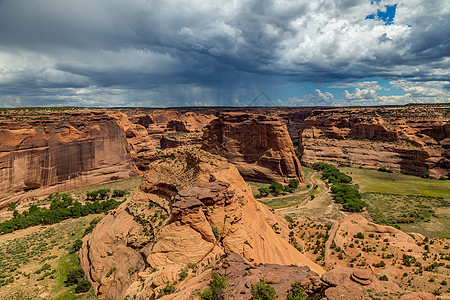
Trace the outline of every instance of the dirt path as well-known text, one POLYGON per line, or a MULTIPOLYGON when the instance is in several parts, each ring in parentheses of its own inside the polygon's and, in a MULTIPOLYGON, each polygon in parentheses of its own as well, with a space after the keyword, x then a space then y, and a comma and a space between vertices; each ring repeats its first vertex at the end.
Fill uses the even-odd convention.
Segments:
POLYGON ((341 216, 346 215, 341 209, 340 205, 334 202, 332 198, 331 189, 327 187, 326 183, 320 180, 315 180, 316 170, 309 178, 312 184, 312 189, 315 183, 321 190, 319 193, 314 195, 314 199, 308 197, 298 204, 290 207, 277 209, 281 214, 297 217, 306 218, 314 221, 325 222, 333 221, 341 216))

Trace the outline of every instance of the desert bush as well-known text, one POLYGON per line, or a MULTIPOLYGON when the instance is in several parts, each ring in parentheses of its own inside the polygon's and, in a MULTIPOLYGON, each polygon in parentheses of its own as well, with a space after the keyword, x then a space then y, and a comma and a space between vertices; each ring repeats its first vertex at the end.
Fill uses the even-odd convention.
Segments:
POLYGON ((265 281, 261 281, 257 283, 252 285, 251 288, 252 300, 273 300, 277 298, 277 295, 275 290, 269 283, 268 285, 265 281))
POLYGON ((126 192, 127 191, 121 190, 114 190, 112 196, 113 197, 121 197, 125 196, 126 192))
POLYGON ((225 299, 224 291, 223 290, 227 287, 227 283, 225 279, 217 274, 213 274, 210 282, 208 286, 204 291, 200 293, 200 299, 203 300, 220 300, 225 299))
POLYGON ((70 270, 67 272, 67 276, 65 282, 64 280, 64 285, 67 286, 71 286, 77 284, 80 280, 84 278, 85 275, 83 270, 80 268, 76 269, 70 270))
POLYGON ((307 296, 303 289, 300 282, 298 281, 295 282, 291 284, 291 288, 288 292, 286 299, 287 300, 306 300, 307 298, 307 296))
POLYGON ((87 292, 91 288, 91 284, 88 280, 84 279, 80 281, 76 284, 75 291, 77 293, 83 293, 87 292))
POLYGON ((267 187, 260 187, 262 188, 258 188, 259 194, 262 197, 268 196, 270 192, 270 189, 267 187))

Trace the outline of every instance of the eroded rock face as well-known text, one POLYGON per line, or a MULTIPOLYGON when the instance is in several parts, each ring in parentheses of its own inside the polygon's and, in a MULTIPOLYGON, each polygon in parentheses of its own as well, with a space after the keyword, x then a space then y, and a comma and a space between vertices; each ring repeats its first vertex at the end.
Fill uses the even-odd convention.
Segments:
POLYGON ((450 167, 450 126, 448 114, 449 107, 395 107, 393 108, 365 108, 335 109, 319 112, 305 120, 299 132, 300 137, 299 150, 302 154, 302 162, 308 165, 319 161, 343 164, 356 167, 372 168, 376 169, 382 166, 387 167, 397 172, 415 175, 422 175, 427 173, 436 178, 447 174, 450 167))
POLYGON ((146 128, 141 125, 132 123, 125 114, 118 112, 120 113, 111 113, 110 116, 114 118, 119 126, 122 128, 125 133, 125 135, 130 146, 130 155, 134 162, 138 170, 142 172, 148 169, 148 164, 156 159, 156 150, 148 133, 146 128))
POLYGON ((228 285, 224 293, 227 299, 251 299, 251 285, 258 283, 260 281, 264 281, 272 286, 275 290, 280 299, 284 299, 293 282, 300 282, 305 292, 310 295, 320 294, 327 285, 320 280, 320 276, 308 267, 289 266, 274 264, 264 264, 257 266, 252 265, 247 262, 240 256, 235 253, 231 253, 226 256, 221 265, 212 271, 225 278, 228 285))
POLYGON ((15 202, 25 198, 39 196, 61 191, 65 191, 83 186, 137 175, 136 170, 130 158, 128 145, 124 133, 115 120, 104 113, 98 112, 83 112, 68 112, 52 119, 52 114, 48 114, 47 120, 40 120, 25 122, 1 123, 0 128, 0 207, 6 206, 8 202, 15 202))
POLYGON ((220 114, 218 120, 213 120, 207 127, 204 132, 202 149, 225 157, 238 168, 243 177, 247 180, 261 181, 265 182, 282 181, 292 178, 299 179, 302 183, 304 180, 302 170, 294 151, 292 142, 284 124, 275 117, 271 117, 263 115, 254 115, 246 113, 230 113, 220 114))
POLYGON ((127 295, 137 295, 138 299, 151 299, 167 282, 177 280, 180 270, 190 264, 196 264, 199 272, 218 261, 227 251, 239 254, 249 262, 306 265, 318 274, 323 274, 323 269, 308 259, 287 242, 288 227, 283 218, 269 211, 267 207, 254 200, 250 187, 245 182, 234 165, 230 164, 224 159, 200 150, 184 150, 178 149, 163 159, 151 163, 149 170, 144 176, 141 186, 132 199, 122 204, 115 213, 106 216, 85 239, 80 254, 81 265, 92 282, 95 290, 100 296, 112 299, 121 299, 127 295), (113 267, 120 278, 106 276, 113 267), (139 274, 139 280, 133 270, 139 274))

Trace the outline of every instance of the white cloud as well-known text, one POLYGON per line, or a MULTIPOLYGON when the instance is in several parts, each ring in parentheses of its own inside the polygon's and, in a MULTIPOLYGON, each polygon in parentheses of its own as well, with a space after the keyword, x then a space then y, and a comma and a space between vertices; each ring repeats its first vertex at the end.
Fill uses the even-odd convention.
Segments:
POLYGON ((343 94, 343 95, 345 99, 350 100, 373 100, 378 98, 376 90, 370 89, 361 89, 357 88, 353 91, 355 92, 349 93, 346 89, 343 94))
MULTIPOLYGON (((41 97, 45 92, 44 88, 80 89, 95 86, 99 88, 124 90, 124 94, 151 95, 163 103, 212 102, 223 104, 227 96, 229 105, 246 84, 262 91, 274 77, 291 82, 319 82, 354 81, 358 82, 335 85, 330 88, 355 88, 353 92, 345 91, 344 98, 351 100, 361 99, 375 100, 382 87, 375 81, 360 81, 366 78, 387 78, 394 81, 403 78, 413 78, 419 82, 446 80, 450 75, 450 4, 446 1, 401 0, 375 1, 337 0, 235 0, 229 1, 147 0, 132 0, 128 1, 110 0, 64 2, 57 0, 2 0, 0 4, 0 33, 2 45, 0 49, 0 103, 3 95, 16 96, 22 92, 30 96, 34 91, 41 97), (382 20, 365 20, 367 16, 394 4, 398 4, 393 25, 386 26, 382 20)), ((410 87, 411 96, 441 100, 448 95, 439 88, 432 92, 430 86, 410 87)), ((318 90, 308 97, 308 101, 336 102, 332 94, 318 90)), ((68 101, 74 101, 68 94, 68 101)))

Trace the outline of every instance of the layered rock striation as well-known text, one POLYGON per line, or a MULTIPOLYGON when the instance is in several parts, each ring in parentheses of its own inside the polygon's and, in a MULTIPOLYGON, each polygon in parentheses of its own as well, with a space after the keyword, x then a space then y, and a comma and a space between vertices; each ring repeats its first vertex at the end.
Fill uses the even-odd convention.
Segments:
MULTIPOLYGON (((168 283, 178 279, 180 270, 190 265, 195 265, 199 273, 216 263, 228 252, 237 253, 251 263, 274 263, 286 265, 292 264, 307 266, 313 271, 320 274, 324 272, 322 268, 311 261, 287 242, 287 225, 282 217, 269 211, 267 207, 254 200, 250 187, 246 184, 235 166, 229 163, 224 159, 201 150, 185 150, 177 149, 165 158, 151 163, 139 189, 133 198, 122 204, 114 213, 107 216, 100 222, 90 235, 86 236, 80 254, 81 265, 92 282, 96 293, 101 297, 112 299, 122 299, 127 295, 135 295, 140 299, 149 299, 158 295, 158 291, 168 283), (114 270, 115 275, 111 276, 110 270, 114 270)), ((184 289, 184 295, 189 294, 190 289, 184 289)))
POLYGON ((410 107, 361 108, 335 109, 319 112, 305 120, 303 125, 299 132, 300 137, 299 150, 302 154, 302 163, 309 165, 320 161, 357 167, 371 168, 376 169, 383 166, 398 172, 415 175, 422 175, 428 173, 433 177, 437 178, 448 173, 450 168, 450 123, 448 106, 438 107, 410 107))
POLYGON ((75 112, 67 112, 61 115, 49 114, 49 117, 23 122, 4 122, 0 124, 0 189, 0 207, 4 207, 10 202, 15 202, 25 198, 39 196, 61 191, 65 191, 79 187, 137 175, 136 170, 130 157, 128 145, 124 132, 114 119, 102 112, 92 112, 79 111, 75 112))
POLYGON ((220 114, 218 119, 212 121, 206 128, 203 137, 203 142, 202 149, 225 157, 238 168, 242 176, 247 180, 267 182, 279 181, 281 182, 292 178, 304 181, 303 173, 298 159, 295 153, 292 142, 285 125, 278 118, 269 116, 244 113, 229 112, 220 114))
POLYGON ((129 153, 135 164, 138 170, 142 172, 147 170, 149 163, 157 158, 156 154, 156 150, 148 133, 146 128, 139 124, 135 124, 130 121, 124 113, 117 112, 119 113, 110 113, 109 115, 114 118, 119 126, 121 127, 125 134, 128 143, 130 147, 129 153))

